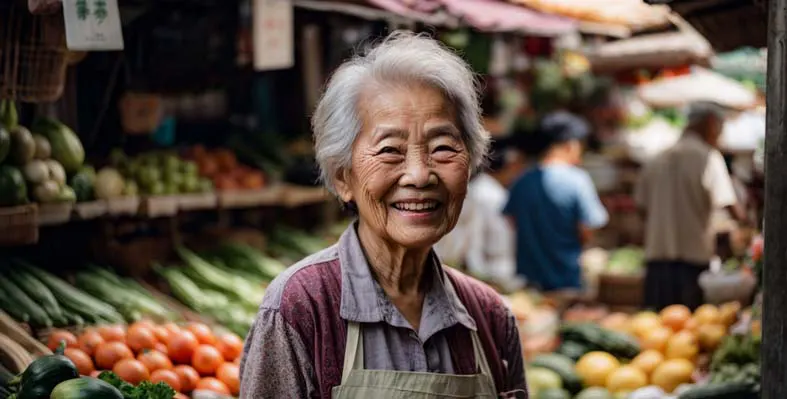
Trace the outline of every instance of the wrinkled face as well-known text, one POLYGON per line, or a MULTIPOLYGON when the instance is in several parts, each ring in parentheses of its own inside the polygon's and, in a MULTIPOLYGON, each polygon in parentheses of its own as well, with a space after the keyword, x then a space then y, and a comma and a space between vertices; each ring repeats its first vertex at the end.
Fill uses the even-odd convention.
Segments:
POLYGON ((387 242, 407 248, 425 248, 434 244, 454 227, 458 218, 467 189, 470 159, 459 129, 455 107, 436 89, 419 84, 373 85, 360 96, 359 107, 362 124, 360 132, 353 145, 351 168, 340 173, 336 180, 337 191, 345 202, 356 201, 362 225, 387 242))

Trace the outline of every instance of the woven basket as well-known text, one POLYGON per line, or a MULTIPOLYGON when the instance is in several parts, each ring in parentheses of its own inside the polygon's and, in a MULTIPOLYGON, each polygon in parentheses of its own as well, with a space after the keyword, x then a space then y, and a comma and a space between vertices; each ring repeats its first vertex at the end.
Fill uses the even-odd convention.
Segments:
POLYGON ((0 8, 0 98, 9 98, 20 101, 31 102, 51 102, 57 100, 63 93, 68 62, 68 53, 65 40, 65 29, 62 15, 31 15, 26 8, 15 4, 0 8))
POLYGON ((0 246, 14 246, 32 244, 38 241, 38 227, 37 223, 38 213, 38 209, 36 204, 31 204, 14 207, 0 207, 0 246))

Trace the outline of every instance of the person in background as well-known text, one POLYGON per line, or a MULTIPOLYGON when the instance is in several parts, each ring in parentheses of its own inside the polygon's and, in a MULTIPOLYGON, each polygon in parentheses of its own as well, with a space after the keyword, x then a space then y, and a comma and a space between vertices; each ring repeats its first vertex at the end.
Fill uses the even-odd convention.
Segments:
POLYGON ((515 278, 515 264, 514 231, 502 213, 508 198, 508 191, 501 181, 501 171, 505 169, 508 146, 507 140, 496 140, 492 142, 486 168, 474 176, 469 183, 468 191, 457 226, 436 245, 435 250, 442 259, 451 259, 453 264, 463 264, 472 275, 507 290, 512 290, 522 285, 521 281, 515 278))
POLYGON ((516 229, 516 247, 517 273, 524 276, 528 281, 546 291, 580 290, 582 286, 582 274, 579 262, 583 246, 590 240, 593 230, 603 227, 608 222, 608 215, 598 196, 589 174, 577 166, 581 163, 584 141, 589 134, 589 126, 585 121, 567 112, 559 111, 547 115, 540 122, 538 131, 545 148, 537 163, 524 172, 511 187, 504 213, 509 216, 516 229))
POLYGON ((714 210, 727 208, 736 220, 745 221, 745 214, 738 204, 733 184, 723 157, 717 148, 724 120, 724 111, 720 106, 710 103, 695 103, 690 107, 687 126, 682 136, 675 145, 658 155, 644 167, 635 190, 635 200, 646 222, 645 241, 646 268, 645 289, 645 306, 659 310, 671 304, 683 304, 693 309, 703 303, 703 293, 697 279, 703 271, 708 269, 714 254, 715 240, 711 225, 711 218, 714 210))

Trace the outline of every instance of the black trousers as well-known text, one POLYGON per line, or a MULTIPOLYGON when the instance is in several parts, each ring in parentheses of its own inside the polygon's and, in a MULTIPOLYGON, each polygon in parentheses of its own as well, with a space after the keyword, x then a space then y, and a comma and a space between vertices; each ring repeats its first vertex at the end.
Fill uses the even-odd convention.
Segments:
POLYGON ((658 311, 672 304, 683 304, 693 310, 704 303, 704 294, 698 282, 699 275, 709 268, 709 263, 702 264, 679 261, 654 260, 646 262, 646 271, 644 292, 645 296, 643 305, 647 308, 658 311))

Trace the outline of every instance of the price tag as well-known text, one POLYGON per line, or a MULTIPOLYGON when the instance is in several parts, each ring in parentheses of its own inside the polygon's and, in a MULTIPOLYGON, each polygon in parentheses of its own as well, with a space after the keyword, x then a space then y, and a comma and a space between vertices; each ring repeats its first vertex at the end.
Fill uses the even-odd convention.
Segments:
POLYGON ((293 54, 294 50, 293 41, 293 5, 291 0, 254 0, 253 16, 254 68, 258 71, 292 68, 294 63, 293 54))
POLYGON ((123 50, 124 46, 119 10, 117 0, 63 0, 63 7, 66 30, 67 47, 71 50, 82 51, 123 50))

